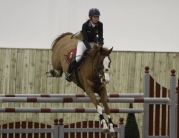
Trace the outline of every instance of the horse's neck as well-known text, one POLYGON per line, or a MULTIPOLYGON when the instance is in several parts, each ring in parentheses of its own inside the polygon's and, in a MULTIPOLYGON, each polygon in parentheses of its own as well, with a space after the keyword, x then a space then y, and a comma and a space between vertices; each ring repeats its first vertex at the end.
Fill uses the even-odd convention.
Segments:
POLYGON ((93 69, 96 69, 97 63, 99 59, 100 56, 99 53, 96 53, 92 58, 93 65, 92 63, 93 69))

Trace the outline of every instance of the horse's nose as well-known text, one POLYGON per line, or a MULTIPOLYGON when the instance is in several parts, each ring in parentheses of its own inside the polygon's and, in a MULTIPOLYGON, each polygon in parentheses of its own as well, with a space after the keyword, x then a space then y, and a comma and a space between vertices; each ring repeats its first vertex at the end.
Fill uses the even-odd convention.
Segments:
POLYGON ((104 83, 108 84, 110 81, 108 80, 104 83))
POLYGON ((102 82, 108 84, 109 82, 109 80, 103 79, 102 78, 102 82))

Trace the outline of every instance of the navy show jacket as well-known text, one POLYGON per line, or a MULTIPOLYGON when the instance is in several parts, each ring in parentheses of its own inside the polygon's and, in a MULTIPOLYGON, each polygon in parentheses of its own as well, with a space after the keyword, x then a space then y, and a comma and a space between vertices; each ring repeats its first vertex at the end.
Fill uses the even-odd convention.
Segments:
POLYGON ((90 44, 88 43, 91 42, 95 42, 102 46, 103 46, 104 42, 103 41, 103 23, 99 21, 98 20, 97 25, 96 23, 94 28, 92 25, 91 20, 89 20, 85 22, 82 26, 82 31, 83 41, 87 49, 90 50, 91 48, 90 44), (97 36, 98 34, 98 38, 97 36))

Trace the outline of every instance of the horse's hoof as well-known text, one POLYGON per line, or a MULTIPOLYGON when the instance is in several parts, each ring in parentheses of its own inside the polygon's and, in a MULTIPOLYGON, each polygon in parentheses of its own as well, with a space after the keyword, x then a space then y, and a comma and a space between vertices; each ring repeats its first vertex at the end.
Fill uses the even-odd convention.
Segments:
POLYGON ((105 134, 109 133, 109 129, 103 129, 103 133, 105 134))
POLYGON ((53 77, 53 76, 50 72, 46 72, 47 77, 53 77))
POLYGON ((116 136, 115 132, 109 132, 108 135, 109 133, 109 137, 115 137, 116 136))

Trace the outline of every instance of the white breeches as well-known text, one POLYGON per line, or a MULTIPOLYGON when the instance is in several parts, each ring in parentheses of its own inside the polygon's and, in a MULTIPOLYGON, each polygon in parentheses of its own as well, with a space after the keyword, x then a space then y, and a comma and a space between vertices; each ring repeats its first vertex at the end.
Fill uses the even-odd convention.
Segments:
MULTIPOLYGON (((86 49, 87 51, 87 49, 84 43, 83 42, 83 41, 78 40, 77 48, 76 55, 76 62, 79 62, 82 56, 85 51, 86 49)), ((90 46, 93 47, 94 45, 94 43, 92 42, 88 44, 92 45, 90 46)))

